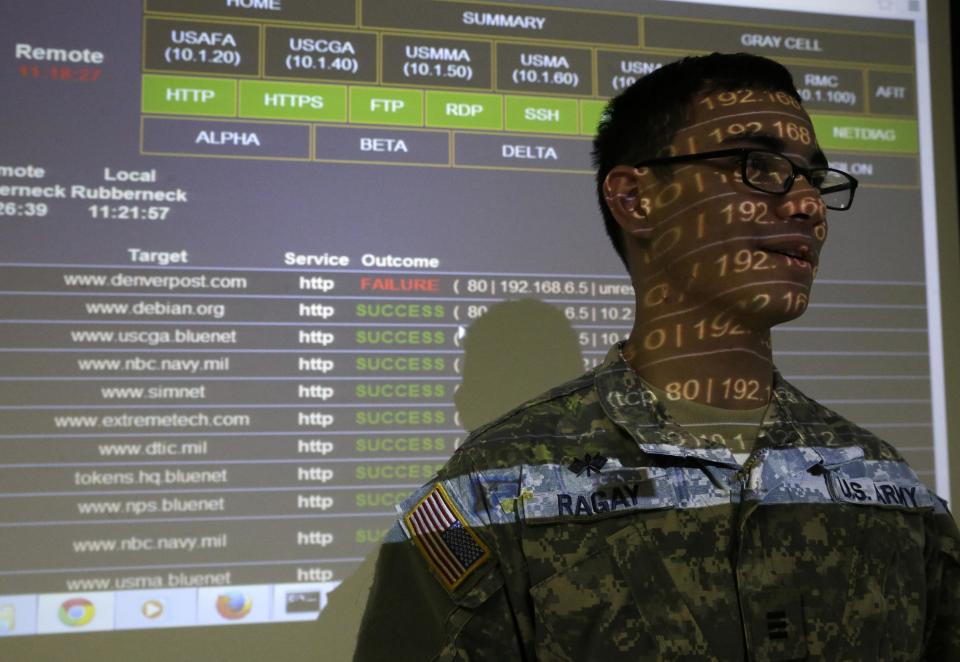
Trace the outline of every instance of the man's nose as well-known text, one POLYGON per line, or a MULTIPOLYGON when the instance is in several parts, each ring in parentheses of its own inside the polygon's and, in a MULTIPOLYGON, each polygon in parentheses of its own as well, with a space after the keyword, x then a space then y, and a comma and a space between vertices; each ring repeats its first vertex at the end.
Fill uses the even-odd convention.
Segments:
POLYGON ((807 225, 815 225, 826 222, 826 207, 818 189, 811 185, 804 174, 798 174, 790 190, 784 194, 782 199, 776 207, 777 216, 784 220, 800 221, 807 225))

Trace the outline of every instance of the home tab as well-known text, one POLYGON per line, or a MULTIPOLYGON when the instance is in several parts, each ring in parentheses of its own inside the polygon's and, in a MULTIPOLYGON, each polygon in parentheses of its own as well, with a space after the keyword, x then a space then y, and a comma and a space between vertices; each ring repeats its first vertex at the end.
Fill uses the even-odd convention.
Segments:
POLYGON ((356 0, 324 0, 320 3, 313 0, 146 0, 146 10, 150 12, 167 12, 180 14, 203 15, 277 21, 289 21, 354 25, 356 21, 356 0))

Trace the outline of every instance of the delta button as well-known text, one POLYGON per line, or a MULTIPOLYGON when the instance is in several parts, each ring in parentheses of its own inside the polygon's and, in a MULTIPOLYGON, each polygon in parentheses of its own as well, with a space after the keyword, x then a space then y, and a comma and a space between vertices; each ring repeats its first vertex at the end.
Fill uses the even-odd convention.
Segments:
POLYGON ((543 170, 583 173, 592 172, 590 161, 591 140, 587 138, 558 138, 457 132, 454 157, 456 167, 483 167, 543 170))

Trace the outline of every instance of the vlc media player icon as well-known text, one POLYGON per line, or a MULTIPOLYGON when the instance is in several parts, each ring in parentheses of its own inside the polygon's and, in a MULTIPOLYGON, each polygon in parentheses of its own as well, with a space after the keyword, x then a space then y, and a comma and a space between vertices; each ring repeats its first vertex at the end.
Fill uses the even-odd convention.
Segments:
POLYGON ((141 607, 141 612, 144 617, 152 620, 160 617, 164 611, 164 604, 161 600, 155 599, 151 599, 144 602, 141 607))

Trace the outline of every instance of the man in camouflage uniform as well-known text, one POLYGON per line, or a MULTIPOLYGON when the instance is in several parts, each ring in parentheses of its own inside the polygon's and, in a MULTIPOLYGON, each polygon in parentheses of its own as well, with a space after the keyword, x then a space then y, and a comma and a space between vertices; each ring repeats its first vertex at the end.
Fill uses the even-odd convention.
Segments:
POLYGON ((849 209, 857 182, 844 173, 829 170, 786 69, 762 57, 715 55, 668 64, 611 102, 595 142, 598 194, 610 237, 632 275, 638 310, 629 340, 613 348, 600 366, 475 431, 439 474, 399 507, 400 517, 381 549, 357 645, 356 660, 937 660, 960 659, 960 535, 943 502, 925 487, 893 447, 807 397, 783 379, 771 364, 770 327, 803 314, 826 232, 826 209, 849 209))

